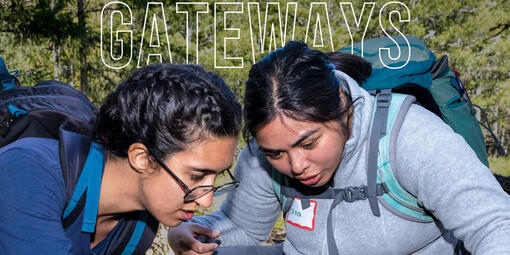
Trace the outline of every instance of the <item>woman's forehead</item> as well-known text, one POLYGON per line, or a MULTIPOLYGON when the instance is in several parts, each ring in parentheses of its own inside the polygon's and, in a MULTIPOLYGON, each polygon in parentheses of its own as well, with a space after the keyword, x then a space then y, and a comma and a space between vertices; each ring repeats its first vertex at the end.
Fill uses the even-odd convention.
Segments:
POLYGON ((187 148, 186 150, 175 153, 169 160, 174 163, 179 161, 179 164, 187 166, 187 168, 211 170, 218 173, 228 168, 232 165, 233 158, 237 141, 237 137, 231 136, 233 137, 226 137, 206 139, 198 142, 192 146, 187 148))
POLYGON ((296 120, 283 115, 279 115, 269 123, 259 128, 256 132, 256 139, 258 144, 264 148, 287 147, 291 147, 303 137, 308 137, 314 134, 319 133, 325 128, 325 124, 318 122, 309 122, 296 120))

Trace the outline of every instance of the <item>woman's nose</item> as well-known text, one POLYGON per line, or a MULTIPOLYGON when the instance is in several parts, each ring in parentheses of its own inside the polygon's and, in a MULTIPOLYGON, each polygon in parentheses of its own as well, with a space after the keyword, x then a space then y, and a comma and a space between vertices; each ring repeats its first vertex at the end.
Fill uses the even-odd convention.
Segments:
POLYGON ((210 207, 212 203, 213 193, 214 192, 210 192, 205 195, 195 200, 195 202, 199 204, 201 207, 206 208, 210 207))
POLYGON ((295 151, 297 152, 289 153, 289 162, 291 169, 292 173, 296 175, 301 175, 309 166, 310 165, 305 153, 302 151, 295 151))

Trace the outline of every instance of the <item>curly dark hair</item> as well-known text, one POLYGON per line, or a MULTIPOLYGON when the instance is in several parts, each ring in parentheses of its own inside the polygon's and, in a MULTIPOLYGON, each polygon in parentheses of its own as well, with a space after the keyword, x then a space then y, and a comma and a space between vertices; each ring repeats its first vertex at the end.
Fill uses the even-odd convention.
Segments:
POLYGON ((107 97, 99 112, 94 132, 98 141, 103 144, 106 152, 121 157, 127 157, 127 152, 130 145, 137 142, 142 143, 149 147, 154 154, 163 158, 167 157, 173 153, 184 150, 190 143, 209 137, 221 137, 236 136, 241 129, 242 115, 241 106, 224 81, 218 75, 205 71, 202 67, 195 65, 155 64, 142 67, 134 72, 128 79, 124 81, 111 93, 107 97))

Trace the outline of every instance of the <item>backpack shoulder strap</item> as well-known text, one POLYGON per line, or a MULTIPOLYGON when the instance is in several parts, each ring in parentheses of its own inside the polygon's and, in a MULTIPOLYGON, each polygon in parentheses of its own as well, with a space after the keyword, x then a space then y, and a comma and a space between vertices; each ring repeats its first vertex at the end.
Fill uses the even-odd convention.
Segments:
POLYGON ((292 202, 294 198, 292 197, 288 197, 286 196, 284 191, 284 187, 286 183, 286 177, 284 176, 277 170, 273 167, 272 170, 272 183, 273 189, 280 203, 284 217, 289 210, 292 204, 292 202))
POLYGON ((151 214, 146 211, 139 211, 128 214, 124 217, 125 221, 125 224, 119 234, 112 242, 108 250, 105 254, 137 255, 144 255, 151 245, 156 235, 158 229, 159 223, 151 214))
POLYGON ((90 138, 78 133, 73 132, 65 129, 61 126, 59 129, 59 145, 60 163, 62 168, 64 180, 66 187, 66 209, 63 217, 64 229, 76 220, 84 206, 85 198, 82 193, 75 201, 71 201, 74 191, 80 176, 87 157, 90 144, 90 138))
POLYGON ((389 113, 388 111, 392 101, 391 89, 385 89, 376 95, 372 113, 368 152, 367 173, 367 195, 373 215, 380 217, 380 211, 378 206, 376 190, 377 186, 377 179, 378 174, 377 170, 378 166, 378 155, 380 139, 387 135, 387 121, 389 113))
MULTIPOLYGON (((95 192, 89 192, 88 176, 83 176, 91 173, 87 169, 87 162, 92 161, 96 162, 99 150, 93 148, 96 144, 91 141, 90 137, 74 132, 70 131, 61 126, 60 131, 59 151, 61 156, 60 159, 66 185, 66 206, 63 217, 64 219, 64 228, 74 222, 84 209, 84 224, 81 226, 88 232, 93 232, 95 225, 95 218, 93 214, 97 213, 97 207, 92 206, 88 209, 85 202, 91 200, 90 194, 95 192), (92 222, 87 223, 87 218, 90 218, 92 222)), ((108 249, 108 254, 121 254, 125 255, 136 254, 144 255, 152 243, 156 235, 159 223, 151 214, 145 211, 139 211, 125 215, 122 227, 112 240, 108 249)), ((90 204, 97 205, 99 201, 95 200, 90 204)), ((91 190, 99 188, 96 184, 91 190)))
MULTIPOLYGON (((375 119, 378 106, 374 104, 374 113, 372 119, 372 126, 385 125, 384 132, 375 133, 371 132, 370 145, 371 147, 375 142, 377 150, 369 150, 369 167, 372 159, 372 168, 368 168, 372 175, 376 174, 376 183, 382 184, 386 192, 377 199, 384 207, 396 215, 406 219, 418 222, 432 222, 433 220, 418 203, 417 198, 405 190, 398 182, 398 178, 393 171, 392 164, 395 160, 395 147, 398 134, 407 113, 411 105, 415 102, 415 97, 401 94, 394 93, 390 95, 391 97, 390 102, 387 108, 386 119, 382 122, 375 119), (374 158, 376 166, 374 168, 374 158)), ((367 183, 371 184, 370 178, 367 183)), ((372 130, 377 130, 377 128, 372 128, 372 130)))

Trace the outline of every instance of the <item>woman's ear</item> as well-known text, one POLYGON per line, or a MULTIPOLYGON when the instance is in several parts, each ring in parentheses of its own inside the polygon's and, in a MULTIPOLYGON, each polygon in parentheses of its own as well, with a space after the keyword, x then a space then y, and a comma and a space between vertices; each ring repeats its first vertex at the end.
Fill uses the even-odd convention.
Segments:
POLYGON ((349 99, 348 97, 350 97, 349 92, 346 93, 344 90, 344 87, 340 87, 339 90, 340 106, 342 108, 348 105, 349 99))
POLYGON ((345 103, 347 99, 342 87, 340 87, 339 90, 339 96, 341 104, 341 105, 345 104, 345 103))
MULTIPOLYGON (((353 106, 351 105, 347 111, 342 117, 343 120, 342 121, 347 128, 347 137, 349 137, 351 132, 350 127, 351 129, 352 121, 353 106)), ((343 88, 339 88, 339 95, 341 108, 346 106, 348 101, 347 96, 349 96, 345 94, 343 88)))
POLYGON ((132 169, 139 173, 153 173, 156 169, 156 165, 152 164, 150 158, 150 154, 147 148, 144 144, 140 143, 134 143, 129 146, 128 151, 128 160, 130 165, 132 169))

